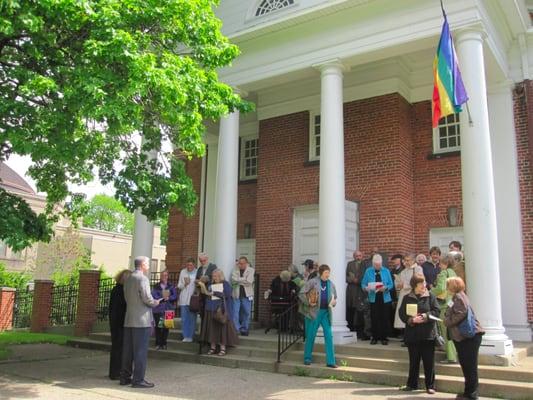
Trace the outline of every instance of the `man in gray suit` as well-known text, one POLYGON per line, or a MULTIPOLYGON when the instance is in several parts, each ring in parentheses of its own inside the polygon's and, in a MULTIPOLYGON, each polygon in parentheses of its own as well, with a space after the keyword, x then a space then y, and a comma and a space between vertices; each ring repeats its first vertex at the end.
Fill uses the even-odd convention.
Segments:
POLYGON ((127 385, 131 383, 132 387, 141 388, 151 388, 155 385, 144 380, 148 352, 149 340, 151 332, 153 319, 152 308, 156 306, 160 303, 161 299, 157 300, 153 299, 150 289, 148 278, 144 275, 149 269, 149 258, 142 256, 135 259, 134 263, 135 269, 131 275, 124 283, 124 294, 127 306, 124 327, 122 366, 120 381, 120 385, 127 385), (132 379, 132 364, 134 365, 133 374, 132 379))

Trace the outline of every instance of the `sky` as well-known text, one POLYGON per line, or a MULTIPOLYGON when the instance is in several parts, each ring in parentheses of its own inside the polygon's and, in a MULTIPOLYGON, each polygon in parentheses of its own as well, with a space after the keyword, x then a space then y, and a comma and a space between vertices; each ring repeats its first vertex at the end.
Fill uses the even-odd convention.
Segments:
MULTIPOLYGON (((26 173, 31 165, 31 158, 28 156, 22 156, 15 154, 11 154, 9 158, 5 163, 26 180, 31 187, 37 192, 36 185, 32 178, 26 175, 26 173)), ((69 185, 69 188, 74 192, 86 193, 88 201, 97 194, 106 194, 110 196, 114 196, 114 189, 112 185, 102 185, 97 179, 84 186, 69 185)))

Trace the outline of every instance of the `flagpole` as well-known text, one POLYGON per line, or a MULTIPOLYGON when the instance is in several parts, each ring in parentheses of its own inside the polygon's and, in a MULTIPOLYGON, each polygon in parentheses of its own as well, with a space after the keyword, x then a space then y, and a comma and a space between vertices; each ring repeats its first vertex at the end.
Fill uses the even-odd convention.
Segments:
POLYGON ((443 5, 443 0, 440 0, 440 2, 442 13, 444 18, 446 19, 446 15, 443 5))
POLYGON ((472 127, 474 126, 470 111, 468 101, 466 102, 466 106, 468 117, 469 126, 472 127))

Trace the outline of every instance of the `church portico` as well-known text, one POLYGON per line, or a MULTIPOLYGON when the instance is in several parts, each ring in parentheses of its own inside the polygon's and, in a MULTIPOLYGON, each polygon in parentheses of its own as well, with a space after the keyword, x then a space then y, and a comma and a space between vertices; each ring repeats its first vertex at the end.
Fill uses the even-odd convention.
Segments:
MULTIPOLYGON (((487 340, 498 342, 497 354, 507 354, 511 350, 504 326, 511 325, 510 336, 525 341, 531 334, 527 312, 526 283, 520 286, 520 296, 512 296, 511 277, 501 268, 509 268, 514 278, 526 280, 524 258, 520 256, 522 235, 518 224, 507 222, 521 218, 516 157, 512 168, 507 164, 517 146, 505 139, 504 131, 513 131, 511 86, 504 95, 487 93, 487 88, 497 87, 507 74, 508 62, 502 58, 505 35, 495 35, 490 18, 495 10, 487 10, 489 18, 470 2, 450 2, 448 13, 470 101, 469 105, 474 126, 470 127, 466 111, 434 131, 431 127, 432 64, 442 20, 439 8, 414 0, 412 13, 392 22, 402 7, 381 13, 367 4, 373 30, 377 21, 389 23, 387 32, 361 35, 366 22, 356 18, 349 36, 339 38, 355 8, 344 9, 346 17, 337 19, 336 31, 326 16, 318 31, 340 40, 327 46, 306 29, 308 22, 264 34, 273 41, 270 46, 262 46, 264 38, 245 33, 233 36, 244 52, 232 68, 221 73, 226 81, 247 91, 256 105, 256 112, 237 118, 231 133, 231 156, 224 156, 220 146, 226 146, 227 121, 209 130, 208 155, 202 171, 204 182, 199 246, 183 251, 182 258, 201 250, 210 253, 216 263, 231 271, 231 262, 245 250, 253 253, 253 264, 261 278, 259 294, 263 293, 276 275, 290 264, 300 264, 314 249, 317 262, 331 264, 340 299, 334 314, 334 326, 345 332, 344 304, 345 284, 344 270, 348 256, 345 237, 354 237, 354 246, 368 253, 374 246, 386 253, 427 252, 433 240, 445 231, 453 238, 464 241, 469 291, 482 324, 488 328, 487 340), (489 110, 506 106, 505 118, 493 118, 489 110), (304 45, 295 45, 306 31, 312 37, 304 45), (296 220, 296 211, 306 209, 305 219, 296 220), (501 147, 507 156, 492 156, 501 147), (346 200, 356 205, 346 212, 346 200), (220 201, 231 198, 231 207, 220 201), (274 41, 283 32, 287 38, 274 41), (503 189, 512 195, 501 196, 503 189), (450 220, 450 208, 456 217, 450 220), (468 27, 475 27, 476 37, 468 27)), ((270 306, 261 297, 258 301, 260 320, 267 320, 270 306)))

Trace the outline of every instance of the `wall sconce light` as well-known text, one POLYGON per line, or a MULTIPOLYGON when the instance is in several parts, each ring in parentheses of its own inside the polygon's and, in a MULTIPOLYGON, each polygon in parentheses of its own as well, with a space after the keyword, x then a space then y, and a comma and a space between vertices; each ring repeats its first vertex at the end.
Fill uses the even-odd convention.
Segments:
POLYGON ((447 209, 447 213, 448 223, 450 227, 454 227, 457 226, 458 222, 458 209, 456 206, 452 206, 447 209))

